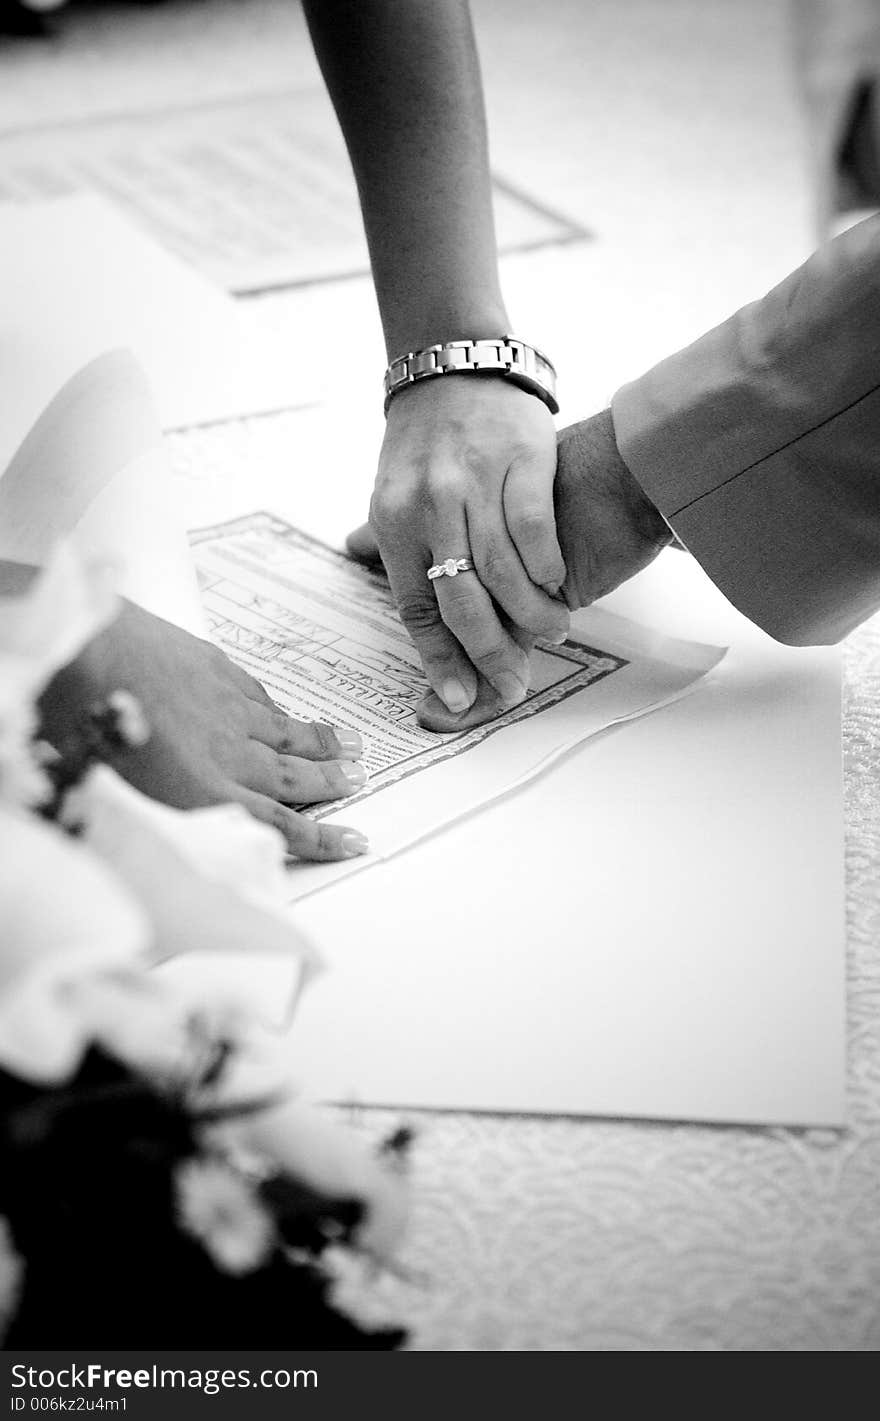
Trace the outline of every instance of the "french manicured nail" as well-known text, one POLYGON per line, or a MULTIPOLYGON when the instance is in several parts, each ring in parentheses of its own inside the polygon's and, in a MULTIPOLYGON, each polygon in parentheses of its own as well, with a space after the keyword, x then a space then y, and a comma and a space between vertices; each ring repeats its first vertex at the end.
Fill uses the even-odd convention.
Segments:
POLYGON ((361 736, 356 732, 345 730, 336 730, 337 741, 343 753, 357 759, 363 754, 363 744, 361 736))
POLYGON ((492 684, 506 707, 512 707, 520 703, 525 699, 527 687, 517 676, 509 672, 503 672, 494 677, 492 684))
POLYGON ((443 682, 441 689, 441 698, 448 709, 455 714, 464 713, 471 705, 474 698, 469 696, 462 682, 456 679, 448 679, 443 682))
POLYGON ((354 831, 347 831, 343 834, 341 843, 343 851, 346 857, 353 857, 366 854, 369 849, 368 841, 361 833, 354 831))
POLYGON ((344 777, 352 787, 358 787, 364 784, 367 778, 367 773, 363 764, 354 762, 350 763, 339 763, 339 769, 344 777))

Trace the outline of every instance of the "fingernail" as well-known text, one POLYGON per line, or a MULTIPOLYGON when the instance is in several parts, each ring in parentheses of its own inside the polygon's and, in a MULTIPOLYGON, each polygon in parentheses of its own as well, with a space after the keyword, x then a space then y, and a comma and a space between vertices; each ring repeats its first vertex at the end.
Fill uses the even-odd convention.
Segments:
POLYGON ((522 702, 525 698, 527 689, 524 683, 513 673, 503 672, 493 678, 492 684, 506 707, 512 707, 522 702))
POLYGON ((561 584, 553 582, 542 584, 542 589, 552 598, 557 598, 559 593, 561 584))
POLYGON ((346 857, 353 857, 367 854, 369 847, 368 841, 361 833, 354 831, 347 831, 342 835, 341 846, 346 857))
POLYGON ((456 679, 449 679, 442 682, 441 697, 448 709, 453 713, 462 713, 470 707, 474 698, 469 696, 462 682, 456 679))
POLYGON ((548 643, 555 646, 559 646, 565 643, 568 638, 569 633, 567 629, 547 638, 548 643))
POLYGON ((357 732, 346 730, 335 730, 337 741, 342 751, 354 758, 359 758, 363 753, 363 744, 361 736, 357 732))
POLYGON ((362 785, 366 782, 367 774, 365 767, 359 763, 340 763, 339 770, 352 787, 357 787, 362 785))

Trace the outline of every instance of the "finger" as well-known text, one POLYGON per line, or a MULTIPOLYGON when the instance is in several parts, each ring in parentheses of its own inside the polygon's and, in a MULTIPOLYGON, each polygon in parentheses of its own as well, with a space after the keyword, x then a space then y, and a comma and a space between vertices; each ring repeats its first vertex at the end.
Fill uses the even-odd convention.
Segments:
POLYGON ((419 725, 424 729, 443 734, 466 731, 495 718, 506 710, 494 688, 481 678, 477 697, 473 705, 462 714, 454 715, 432 691, 427 693, 417 708, 416 714, 419 725))
MULTIPOLYGON (((489 594, 473 570, 453 577, 446 576, 437 579, 434 585, 438 605, 443 621, 464 649, 472 663, 495 690, 505 708, 519 703, 525 698, 529 683, 528 658, 504 626, 489 594)), ((455 546, 463 546, 460 539, 455 546)))
POLYGON ((556 462, 555 442, 543 455, 540 451, 522 456, 512 461, 505 480, 502 499, 506 525, 513 544, 531 581, 554 596, 566 578, 566 568, 556 532, 553 491, 556 462))
POLYGON ((346 539, 346 548, 350 555, 358 560, 371 566, 382 566, 382 559, 377 539, 374 531, 369 523, 365 523, 348 535, 346 539))
POLYGON ((355 731, 333 727, 323 723, 298 721, 270 702, 266 707, 254 705, 249 716, 248 732, 252 739, 283 755, 319 761, 341 759, 350 761, 360 759, 364 752, 362 737, 355 731))
POLYGON ((223 682, 232 682, 247 699, 261 705, 273 705, 271 698, 259 681, 239 666, 225 650, 214 643, 210 643, 212 655, 215 660, 215 671, 223 682))
POLYGON ((397 551, 393 556, 389 554, 385 560, 391 586, 401 620, 419 653, 426 676, 434 691, 453 713, 460 713, 473 703, 477 693, 477 676, 465 653, 453 634, 444 624, 432 582, 426 576, 427 558, 397 551))
MULTIPOLYGON (((464 713, 456 715, 451 713, 433 692, 428 692, 416 709, 417 722, 425 729, 438 733, 451 733, 470 729, 497 717, 507 710, 494 688, 480 676, 477 697, 473 705, 464 713)), ((507 631, 527 655, 531 650, 535 641, 530 634, 515 626, 502 613, 501 620, 507 631)))
POLYGON ((369 848, 366 838, 356 830, 344 826, 318 823, 268 797, 246 790, 239 793, 238 798, 256 818, 275 827, 283 835, 289 855, 299 859, 316 862, 339 861, 366 854, 369 848))
POLYGON ((351 795, 366 782, 367 772, 362 764, 339 760, 314 760, 278 753, 251 741, 253 753, 247 783, 251 789, 288 805, 303 805, 333 800, 351 795))
POLYGON ((570 619, 567 607, 534 584, 525 568, 505 526, 488 518, 469 517, 468 523, 471 539, 471 553, 478 576, 485 589, 515 625, 529 634, 532 639, 542 639, 559 645, 568 635, 570 619))

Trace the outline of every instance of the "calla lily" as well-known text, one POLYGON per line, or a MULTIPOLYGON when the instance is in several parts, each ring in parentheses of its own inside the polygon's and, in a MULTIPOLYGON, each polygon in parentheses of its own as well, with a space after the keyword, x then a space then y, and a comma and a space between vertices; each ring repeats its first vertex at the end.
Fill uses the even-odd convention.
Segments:
POLYGON ((265 952, 298 958, 305 972, 314 969, 317 959, 283 907, 283 842, 273 829, 258 824, 236 806, 182 811, 159 805, 130 786, 104 764, 90 770, 81 785, 68 795, 64 809, 65 822, 80 825, 83 840, 108 863, 143 905, 153 925, 153 953, 156 960, 194 952, 265 952))
POLYGON ((33 703, 55 673, 75 658, 85 645, 115 616, 117 607, 112 570, 103 565, 83 565, 69 547, 61 543, 46 568, 35 579, 27 592, 19 596, 0 598, 0 721, 12 709, 33 703))
POLYGON ((0 801, 22 805, 38 805, 48 797, 49 785, 34 754, 32 739, 37 725, 34 702, 55 673, 75 656, 115 616, 116 600, 108 568, 81 565, 69 547, 61 544, 46 569, 36 577, 28 591, 20 596, 0 598, 0 801))
POLYGON ((235 883, 236 892, 267 907, 282 907, 288 894, 285 866, 286 851, 283 837, 273 828, 254 819, 241 805, 230 803, 199 809, 179 810, 149 798, 103 764, 93 767, 84 785, 69 798, 68 820, 76 818, 85 823, 91 841, 106 843, 107 831, 133 819, 147 832, 157 836, 202 876, 226 884, 235 883))
POLYGON ((32 816, 0 808, 0 1066, 32 1080, 60 1081, 74 1071, 92 1038, 71 998, 76 984, 87 976, 134 966, 145 954, 150 940, 149 920, 135 898, 105 865, 85 847, 32 816))
POLYGON ((184 1081, 191 1073, 197 1048, 194 1042, 189 1011, 175 996, 169 985, 141 966, 132 970, 107 971, 82 976, 70 985, 67 994, 68 1009, 75 1014, 88 1038, 110 1055, 153 1080, 184 1081))

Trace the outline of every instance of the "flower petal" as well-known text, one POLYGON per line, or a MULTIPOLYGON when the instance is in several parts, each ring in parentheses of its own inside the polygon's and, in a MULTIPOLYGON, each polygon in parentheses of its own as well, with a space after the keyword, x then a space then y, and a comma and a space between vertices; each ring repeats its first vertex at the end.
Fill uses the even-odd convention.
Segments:
POLYGON ((216 810, 177 811, 158 805, 124 783, 112 770, 102 764, 90 771, 83 784, 67 797, 64 816, 82 825, 83 840, 111 865, 145 907, 154 927, 154 951, 157 959, 200 951, 219 952, 275 953, 299 960, 304 971, 314 968, 317 958, 281 903, 259 889, 250 900, 239 888, 231 845, 242 843, 246 862, 251 845, 260 842, 259 857, 265 868, 264 836, 253 834, 246 812, 233 806, 216 810), (218 823, 236 833, 224 847, 222 859, 212 855, 218 823), (212 869, 222 862, 225 879, 215 878, 212 869), (200 850, 204 850, 209 870, 201 869, 200 850))
POLYGON ((97 856, 56 829, 29 816, 0 810, 0 1064, 30 1079, 60 1080, 76 1068, 90 1037, 69 997, 70 985, 88 974, 130 966, 146 953, 150 938, 148 920, 136 901, 97 856))
POLYGON ((301 1100, 291 1100, 249 1118, 222 1126, 218 1136, 273 1163, 277 1168, 316 1191, 336 1199, 355 1198, 366 1204, 366 1216, 355 1237, 357 1246, 382 1261, 390 1259, 405 1227, 409 1206, 409 1189, 404 1175, 396 1165, 364 1147, 350 1129, 338 1125, 325 1114, 301 1100))
POLYGON ((0 598, 0 719, 4 719, 10 708, 32 702, 59 669, 73 660, 87 643, 116 615, 117 604, 112 571, 103 565, 84 565, 68 545, 61 543, 45 569, 35 579, 28 591, 21 596, 0 598))

